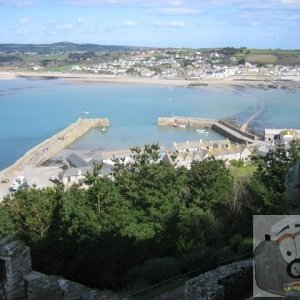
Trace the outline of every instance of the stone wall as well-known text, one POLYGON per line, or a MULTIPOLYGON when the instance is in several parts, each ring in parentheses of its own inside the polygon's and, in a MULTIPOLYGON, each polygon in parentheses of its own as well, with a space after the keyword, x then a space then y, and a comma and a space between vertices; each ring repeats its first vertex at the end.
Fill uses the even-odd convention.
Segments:
POLYGON ((0 240, 0 300, 19 300, 17 299, 38 300, 42 299, 45 300, 114 300, 127 299, 112 292, 106 291, 101 291, 89 288, 80 284, 55 276, 49 276, 38 272, 32 271, 31 264, 30 249, 22 242, 10 236, 8 236, 0 240))
POLYGON ((16 240, 11 236, 8 236, 0 240, 0 299, 6 300, 23 299, 24 297, 24 281, 23 276, 31 271, 31 265, 30 250, 25 244, 20 241, 16 240))
POLYGON ((253 260, 250 259, 223 266, 205 273, 186 282, 185 289, 185 300, 202 300, 239 299, 246 299, 247 293, 251 293, 252 289, 253 271, 253 260))
POLYGON ((205 119, 199 118, 185 117, 175 116, 171 118, 165 118, 159 117, 157 122, 158 126, 172 126, 176 124, 179 125, 184 125, 188 127, 197 128, 202 128, 206 127, 207 128, 211 128, 213 124, 218 121, 211 119, 205 119))
POLYGON ((31 149, 20 158, 12 165, 5 169, 0 172, 0 178, 5 178, 13 175, 17 175, 22 168, 27 165, 31 165, 35 167, 40 166, 44 162, 66 147, 84 134, 93 127, 100 126, 109 127, 109 119, 105 118, 99 119, 83 119, 79 118, 78 120, 59 132, 44 141, 31 149))
POLYGON ((242 135, 251 139, 255 140, 258 138, 255 135, 244 131, 228 123, 223 121, 219 121, 221 124, 233 130, 242 135))

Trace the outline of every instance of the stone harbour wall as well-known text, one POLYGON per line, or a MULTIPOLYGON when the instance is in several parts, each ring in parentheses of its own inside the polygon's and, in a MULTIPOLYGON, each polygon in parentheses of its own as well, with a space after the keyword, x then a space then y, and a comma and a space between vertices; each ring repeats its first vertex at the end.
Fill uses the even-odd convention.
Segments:
POLYGON ((253 272, 253 259, 249 259, 243 261, 237 262, 227 265, 218 268, 205 273, 186 282, 185 289, 185 300, 210 300, 233 299, 243 299, 247 298, 245 294, 249 289, 252 290, 253 272))

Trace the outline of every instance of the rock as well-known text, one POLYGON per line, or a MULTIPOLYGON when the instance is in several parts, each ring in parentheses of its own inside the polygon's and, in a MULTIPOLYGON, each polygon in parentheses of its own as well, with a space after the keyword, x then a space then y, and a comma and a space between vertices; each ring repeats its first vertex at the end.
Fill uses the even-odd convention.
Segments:
POLYGON ((242 261, 223 266, 216 269, 205 273, 186 282, 185 289, 185 300, 199 300, 203 299, 208 300, 227 299, 236 299, 249 288, 249 283, 252 290, 253 268, 253 260, 251 259, 242 261))

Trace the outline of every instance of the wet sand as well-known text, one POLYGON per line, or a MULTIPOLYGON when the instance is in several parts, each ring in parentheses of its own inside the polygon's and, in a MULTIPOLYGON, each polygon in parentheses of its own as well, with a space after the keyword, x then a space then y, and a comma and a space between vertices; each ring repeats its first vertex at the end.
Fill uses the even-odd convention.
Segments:
POLYGON ((14 72, 16 71, 6 72, 0 71, 0 79, 29 78, 54 79, 59 78, 77 83, 96 84, 115 84, 152 85, 175 86, 201 88, 209 87, 210 88, 246 88, 250 87, 266 89, 277 88, 288 88, 286 89, 300 88, 300 77, 294 76, 281 79, 277 79, 273 77, 262 77, 260 78, 247 76, 241 77, 235 76, 219 79, 173 79, 157 78, 153 77, 149 78, 135 77, 120 76, 79 73, 46 72, 14 72))

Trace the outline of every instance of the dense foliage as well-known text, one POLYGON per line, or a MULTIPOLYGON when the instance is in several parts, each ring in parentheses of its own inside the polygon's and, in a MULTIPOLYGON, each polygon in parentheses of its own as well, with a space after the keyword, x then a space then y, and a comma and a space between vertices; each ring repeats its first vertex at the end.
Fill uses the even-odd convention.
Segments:
POLYGON ((68 189, 60 184, 53 188, 39 190, 32 188, 20 191, 5 199, 0 208, 0 236, 11 233, 24 240, 31 248, 34 269, 51 274, 57 274, 93 287, 114 289, 129 288, 140 288, 190 270, 199 269, 204 270, 215 265, 216 261, 229 256, 251 252, 251 240, 247 239, 252 233, 252 215, 256 213, 288 213, 291 206, 286 197, 287 179, 290 170, 299 157, 299 150, 296 146, 288 153, 281 148, 269 154, 264 161, 259 161, 257 171, 251 179, 235 182, 224 162, 213 159, 193 163, 191 169, 176 168, 159 159, 159 145, 146 145, 144 149, 136 148, 132 149, 132 162, 126 164, 121 160, 116 160, 113 179, 98 176, 101 166, 96 164, 93 172, 86 177, 87 190, 75 185, 68 189))

